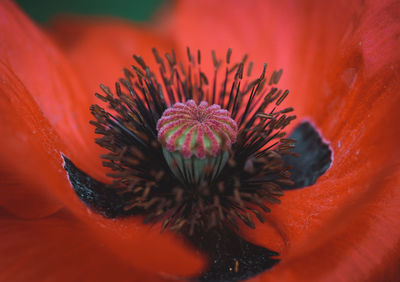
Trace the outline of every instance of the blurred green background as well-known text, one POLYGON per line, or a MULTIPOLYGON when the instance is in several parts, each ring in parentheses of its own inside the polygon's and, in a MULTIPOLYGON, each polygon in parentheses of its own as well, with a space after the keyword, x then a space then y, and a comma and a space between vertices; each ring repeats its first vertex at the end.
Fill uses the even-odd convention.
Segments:
POLYGON ((162 4, 164 0, 110 0, 40 0, 17 0, 17 3, 35 20, 41 23, 45 23, 53 16, 61 13, 85 15, 113 16, 141 22, 148 20, 153 14, 162 4))

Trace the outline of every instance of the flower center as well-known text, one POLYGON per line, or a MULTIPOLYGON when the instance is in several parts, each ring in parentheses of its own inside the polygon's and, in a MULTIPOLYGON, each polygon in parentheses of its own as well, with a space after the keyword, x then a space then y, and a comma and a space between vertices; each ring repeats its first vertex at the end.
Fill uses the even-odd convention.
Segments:
POLYGON ((275 88, 283 71, 274 71, 267 79, 266 64, 261 74, 255 78, 251 76, 252 63, 247 64, 247 55, 237 64, 231 64, 231 49, 227 51, 225 63, 212 52, 214 69, 212 81, 202 70, 200 50, 196 57, 187 49, 188 64, 179 63, 174 52, 168 53, 162 58, 154 48, 155 61, 160 65, 156 76, 140 56, 133 56, 137 64, 132 66, 133 72, 125 69, 125 77, 116 83, 115 94, 107 87, 100 85, 105 95, 96 93, 97 97, 107 104, 111 110, 107 111, 98 105, 92 105, 91 110, 96 120, 91 122, 96 128, 96 133, 103 135, 95 141, 110 152, 102 156, 104 165, 112 170, 108 175, 114 179, 112 189, 117 189, 118 208, 122 209, 124 214, 144 214, 147 221, 162 221, 162 227, 184 232, 191 235, 215 227, 231 226, 238 227, 238 219, 254 229, 253 215, 263 223, 263 212, 269 211, 267 205, 277 203, 282 195, 281 185, 291 185, 290 174, 283 161, 283 155, 291 153, 294 140, 282 139, 285 135, 284 128, 296 117, 289 114, 294 108, 278 109, 290 91, 275 88), (219 71, 225 67, 224 76, 220 82, 217 78, 219 71))

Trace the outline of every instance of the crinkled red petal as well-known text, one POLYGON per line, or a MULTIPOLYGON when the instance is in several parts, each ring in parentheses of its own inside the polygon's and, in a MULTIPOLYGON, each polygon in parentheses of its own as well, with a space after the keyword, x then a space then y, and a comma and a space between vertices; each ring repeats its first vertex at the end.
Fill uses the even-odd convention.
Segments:
POLYGON ((2 138, 0 138, 0 158, 1 190, 0 205, 10 211, 20 216, 27 217, 40 217, 53 213, 64 204, 58 200, 57 194, 60 195, 62 188, 67 189, 68 185, 65 173, 61 170, 62 166, 61 151, 66 148, 49 123, 43 116, 41 111, 24 86, 11 70, 0 60, 0 113, 0 121, 2 138))
MULTIPOLYGON (((167 274, 162 275, 156 274, 155 268, 149 272, 135 266, 136 262, 117 256, 113 253, 99 241, 93 239, 87 227, 67 211, 62 210, 51 216, 45 218, 33 220, 25 220, 14 217, 0 209, 0 240, 8 244, 0 244, 0 251, 2 255, 0 259, 0 281, 7 281, 127 281, 171 281, 167 274)), ((157 264, 152 266, 157 267, 157 264)))
POLYGON ((2 37, 0 47, 0 60, 7 64, 15 75, 20 80, 57 133, 62 139, 69 151, 70 157, 79 165, 100 175, 102 170, 101 162, 98 156, 101 151, 93 142, 94 134, 93 130, 88 124, 91 117, 88 109, 91 103, 89 98, 91 94, 86 93, 79 78, 65 57, 50 39, 11 1, 0 1, 0 33, 2 37))
MULTIPOLYGON (((10 1, 1 1, 0 6, 1 21, 0 28, 5 39, 0 45, 0 74, 2 79, 0 85, 3 95, 0 105, 2 113, 1 130, 5 137, 0 141, 2 184, 1 206, 19 216, 28 217, 41 217, 54 213, 63 205, 81 221, 85 228, 80 235, 84 238, 82 245, 89 241, 113 254, 117 261, 121 258, 135 269, 143 269, 150 272, 174 276, 188 276, 199 272, 204 263, 202 258, 187 248, 182 241, 171 234, 159 234, 160 229, 142 225, 141 218, 113 221, 91 213, 78 199, 69 184, 62 163, 61 153, 65 154, 84 170, 96 177, 96 164, 100 159, 91 146, 97 147, 88 133, 93 131, 83 113, 89 113, 87 98, 79 86, 75 75, 63 56, 51 42, 10 1), (92 144, 82 148, 84 143, 92 144), (76 137, 83 139, 82 144, 76 137)), ((37 241, 43 240, 42 244, 46 244, 47 238, 60 237, 60 246, 71 234, 62 235, 62 231, 53 233, 52 228, 42 229, 39 223, 36 230, 43 230, 38 233, 36 241, 25 245, 25 253, 35 252, 37 241)), ((23 260, 25 264, 21 275, 34 273, 41 257, 33 256, 23 260)), ((12 241, 13 230, 10 236, 2 240, 1 247, 8 248, 11 253, 14 245, 23 244, 21 236, 12 241)), ((67 247, 54 255, 44 254, 44 258, 57 258, 63 252, 71 251, 68 244, 64 243, 67 247)), ((100 267, 105 264, 101 255, 93 255, 93 266, 97 262, 100 267)), ((1 274, 7 273, 8 265, 5 257, 0 266, 1 274)), ((67 276, 71 269, 60 263, 57 268, 67 276)), ((35 224, 29 221, 17 221, 23 227, 25 223, 33 228, 35 224)), ((86 273, 85 269, 77 264, 77 272, 86 273)), ((66 222, 71 225, 71 232, 78 232, 73 223, 66 222)), ((116 267, 111 265, 114 260, 108 259, 109 268, 116 267)))
POLYGON ((142 56, 148 65, 153 69, 158 70, 151 48, 155 47, 162 54, 167 51, 169 51, 174 47, 171 39, 169 35, 161 31, 150 26, 135 24, 118 19, 96 18, 65 17, 56 19, 53 22, 50 31, 52 36, 59 44, 85 85, 86 94, 92 98, 92 103, 99 103, 99 101, 93 94, 100 91, 99 85, 102 83, 112 88, 117 80, 124 76, 123 71, 124 66, 129 70, 134 61, 132 55, 142 56))
POLYGON ((235 51, 247 52, 258 65, 267 60, 272 66, 285 68, 281 84, 292 91, 285 103, 294 107, 300 118, 311 118, 326 139, 330 141, 334 151, 334 165, 314 186, 300 190, 287 192, 278 206, 273 206, 266 225, 259 224, 256 230, 242 230, 248 239, 282 253, 282 263, 263 275, 261 281, 297 281, 344 280, 348 277, 354 280, 378 279, 386 272, 393 280, 394 261, 398 261, 400 254, 398 242, 400 235, 399 208, 398 176, 400 151, 398 145, 400 130, 396 122, 400 116, 397 109, 400 104, 400 55, 396 48, 400 43, 400 4, 395 1, 368 1, 348 3, 336 1, 204 1, 178 1, 174 30, 179 42, 202 49, 216 49, 221 56, 229 46, 235 51))

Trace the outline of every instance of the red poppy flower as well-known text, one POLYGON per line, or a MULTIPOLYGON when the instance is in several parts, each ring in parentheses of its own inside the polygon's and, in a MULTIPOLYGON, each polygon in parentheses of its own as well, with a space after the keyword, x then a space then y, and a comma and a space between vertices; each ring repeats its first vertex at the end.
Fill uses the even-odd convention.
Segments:
POLYGON ((400 42, 400 4, 395 1, 364 1, 349 3, 342 1, 256 1, 179 1, 152 26, 143 27, 116 20, 67 19, 56 21, 48 34, 38 28, 10 1, 0 1, 0 91, 1 127, 3 136, 0 140, 2 190, 0 200, 1 243, 0 280, 11 281, 73 280, 166 281, 198 275, 206 267, 207 258, 173 234, 143 225, 140 218, 110 220, 88 210, 80 201, 72 189, 64 169, 61 154, 68 156, 78 167, 96 179, 107 181, 99 157, 102 152, 93 142, 95 136, 89 124, 90 117, 89 106, 94 103, 92 96, 100 82, 110 86, 120 75, 122 67, 129 64, 133 51, 151 62, 151 47, 156 46, 161 52, 173 48, 183 55, 188 44, 207 52, 214 48, 217 54, 224 54, 229 47, 233 47, 233 56, 246 53, 259 65, 265 61, 285 72, 281 82, 292 91, 286 103, 295 107, 298 117, 310 118, 333 148, 335 159, 330 169, 312 187, 286 192, 280 205, 272 206, 266 224, 258 224, 255 230, 241 229, 241 235, 252 243, 280 252, 281 262, 251 281, 322 281, 396 280, 400 274, 397 266, 400 255, 400 192, 398 188, 400 181, 400 151, 397 147, 400 130, 396 123, 400 101, 400 53, 395 49, 400 42))

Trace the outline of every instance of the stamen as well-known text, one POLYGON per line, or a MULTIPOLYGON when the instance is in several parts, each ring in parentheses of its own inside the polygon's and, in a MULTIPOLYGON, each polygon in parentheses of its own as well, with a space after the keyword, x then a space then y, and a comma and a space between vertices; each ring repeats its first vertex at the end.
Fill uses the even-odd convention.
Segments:
POLYGON ((267 204, 279 203, 279 198, 283 193, 279 186, 291 184, 290 176, 282 161, 283 155, 291 155, 295 143, 290 139, 282 139, 285 135, 284 128, 296 117, 286 115, 294 109, 290 107, 278 110, 290 91, 277 89, 277 85, 283 70, 275 71, 267 79, 266 63, 259 77, 252 77, 253 62, 248 62, 248 55, 244 56, 240 62, 231 62, 232 49, 227 49, 225 61, 218 58, 214 50, 211 54, 214 66, 214 73, 206 74, 200 69, 201 51, 194 55, 187 47, 185 64, 179 61, 174 51, 161 56, 156 49, 151 50, 159 67, 154 73, 142 57, 133 55, 134 63, 130 70, 124 68, 124 76, 115 85, 115 94, 105 85, 100 86, 104 94, 94 94, 103 102, 108 103, 109 112, 97 105, 90 106, 95 120, 90 123, 96 127, 95 132, 103 136, 94 141, 110 152, 102 156, 104 166, 112 170, 113 187, 121 193, 125 202, 123 210, 132 213, 140 211, 144 214, 146 222, 161 222, 161 228, 192 234, 206 229, 228 225, 238 227, 238 219, 251 228, 255 228, 254 218, 264 223, 263 213, 269 211, 267 204), (218 71, 225 67, 223 80, 219 81, 218 71), (213 78, 211 84, 209 78, 211 74, 213 78))

